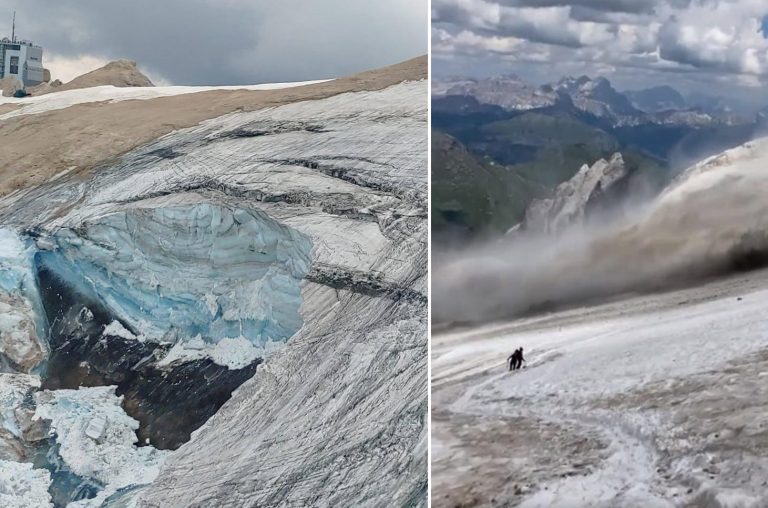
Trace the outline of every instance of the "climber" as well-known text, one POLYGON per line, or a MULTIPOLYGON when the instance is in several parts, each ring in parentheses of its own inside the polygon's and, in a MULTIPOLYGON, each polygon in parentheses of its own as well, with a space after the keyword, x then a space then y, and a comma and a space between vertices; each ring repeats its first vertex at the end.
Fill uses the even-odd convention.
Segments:
POLYGON ((517 361, 516 369, 518 369, 522 368, 522 365, 525 360, 523 354, 523 347, 518 348, 517 361))
POLYGON ((515 370, 517 368, 518 360, 518 359, 521 354, 521 350, 522 349, 518 348, 507 358, 508 367, 509 371, 515 370))

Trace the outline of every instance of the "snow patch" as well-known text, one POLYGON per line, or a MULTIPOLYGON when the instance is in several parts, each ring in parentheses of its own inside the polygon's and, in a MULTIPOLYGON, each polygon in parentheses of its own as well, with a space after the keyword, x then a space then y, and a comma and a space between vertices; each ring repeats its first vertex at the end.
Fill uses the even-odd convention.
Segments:
POLYGON ((167 367, 177 362, 183 363, 199 359, 209 358, 217 364, 233 370, 243 368, 249 365, 259 358, 265 359, 273 352, 280 348, 283 344, 282 342, 268 341, 261 347, 254 346, 249 340, 242 336, 235 338, 225 338, 214 344, 205 342, 199 335, 192 339, 178 342, 170 349, 168 353, 157 365, 161 367, 167 367))
POLYGON ((103 335, 110 335, 120 337, 129 340, 138 340, 143 342, 144 338, 140 336, 135 335, 125 328, 121 323, 116 320, 114 320, 104 328, 103 335))
POLYGON ((0 505, 4 508, 44 508, 53 507, 52 500, 48 490, 51 480, 49 471, 42 469, 34 469, 31 463, 14 462, 0 459, 0 505))
POLYGON ((312 81, 235 86, 170 86, 148 87, 117 87, 109 85, 73 90, 68 90, 20 99, 9 97, 0 97, 0 104, 20 104, 20 108, 0 116, 0 120, 5 120, 19 116, 37 114, 62 109, 79 104, 98 102, 119 102, 129 100, 145 100, 163 97, 219 90, 274 90, 308 85, 325 82, 330 80, 316 80, 312 81))

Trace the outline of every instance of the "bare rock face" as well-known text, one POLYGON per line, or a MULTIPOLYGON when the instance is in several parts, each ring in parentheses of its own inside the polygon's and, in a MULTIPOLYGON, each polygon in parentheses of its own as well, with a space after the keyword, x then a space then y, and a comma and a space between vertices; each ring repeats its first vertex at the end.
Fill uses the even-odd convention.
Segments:
POLYGON ((552 197, 547 199, 535 200, 529 205, 524 222, 524 230, 552 234, 557 234, 572 225, 584 222, 588 211, 609 189, 628 176, 629 172, 620 153, 615 153, 609 161, 602 159, 594 163, 591 167, 586 164, 569 180, 559 185, 552 197))
POLYGON ((37 85, 32 87, 28 87, 26 90, 30 95, 34 96, 43 95, 47 93, 58 91, 60 90, 63 84, 60 80, 57 79, 52 81, 46 81, 37 85))
POLYGON ((135 61, 122 59, 108 63, 103 67, 82 75, 63 85, 58 79, 50 83, 44 83, 29 90, 32 95, 41 95, 52 92, 86 88, 109 85, 117 87, 151 87, 155 85, 139 70, 135 61))
POLYGON ((10 97, 14 95, 15 92, 24 88, 20 80, 14 76, 9 76, 0 80, 0 89, 2 89, 2 95, 6 97, 10 97))
POLYGON ((140 72, 135 61, 122 59, 109 63, 103 67, 90 72, 76 78, 63 86, 62 89, 66 89, 85 88, 94 86, 109 85, 120 87, 150 87, 155 85, 144 74, 140 72))

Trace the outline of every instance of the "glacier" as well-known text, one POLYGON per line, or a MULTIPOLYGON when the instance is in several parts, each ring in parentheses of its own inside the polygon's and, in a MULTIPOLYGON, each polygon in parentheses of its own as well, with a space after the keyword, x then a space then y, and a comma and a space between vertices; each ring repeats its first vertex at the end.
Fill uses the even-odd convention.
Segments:
MULTIPOLYGON (((0 331, 14 330, 15 342, 39 343, 41 354, 29 371, 38 384, 7 402, 22 434, 12 442, 26 453, 9 458, 16 464, 33 464, 53 506, 226 506, 318 504, 423 506, 427 490, 427 90, 425 65, 408 80, 362 90, 355 78, 345 82, 350 91, 251 111, 238 111, 178 130, 103 163, 87 175, 68 167, 41 185, 20 189, 0 199, 0 233, 13 240, 0 246, 1 292, 22 317, 0 331)), ((64 115, 67 104, 50 97, 38 106, 19 109, 9 122, 50 109, 64 115)), ((9 376, 25 375, 13 364, 9 376)))

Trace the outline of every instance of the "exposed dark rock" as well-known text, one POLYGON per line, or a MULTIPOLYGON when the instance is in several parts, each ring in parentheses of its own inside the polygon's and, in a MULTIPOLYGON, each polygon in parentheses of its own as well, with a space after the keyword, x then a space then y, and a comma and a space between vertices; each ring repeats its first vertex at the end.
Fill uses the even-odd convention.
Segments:
POLYGON ((123 407, 128 414, 141 423, 137 434, 141 444, 149 443, 160 449, 175 449, 188 440, 192 431, 196 430, 229 399, 233 390, 252 376, 261 360, 241 369, 231 370, 208 359, 198 360, 159 368, 156 363, 167 353, 168 345, 103 334, 104 328, 117 319, 94 295, 88 293, 86 287, 76 288, 57 273, 53 263, 48 262, 56 254, 41 252, 36 255, 37 275, 41 298, 50 327, 50 357, 43 375, 43 389, 76 389, 81 386, 96 386, 117 385, 116 394, 124 396, 123 407))

